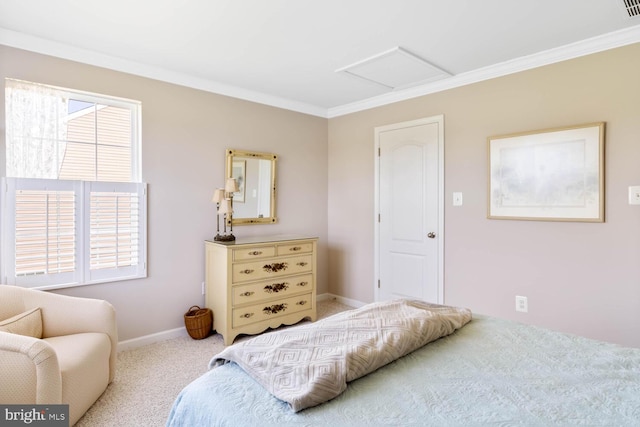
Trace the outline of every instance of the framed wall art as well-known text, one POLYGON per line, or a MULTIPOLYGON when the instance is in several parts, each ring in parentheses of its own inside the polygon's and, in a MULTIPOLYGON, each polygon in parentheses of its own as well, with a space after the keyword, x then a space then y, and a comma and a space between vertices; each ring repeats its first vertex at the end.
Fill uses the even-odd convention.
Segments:
POLYGON ((495 219, 604 222, 604 144, 605 122, 492 137, 488 138, 489 173, 488 204, 488 218, 495 219))

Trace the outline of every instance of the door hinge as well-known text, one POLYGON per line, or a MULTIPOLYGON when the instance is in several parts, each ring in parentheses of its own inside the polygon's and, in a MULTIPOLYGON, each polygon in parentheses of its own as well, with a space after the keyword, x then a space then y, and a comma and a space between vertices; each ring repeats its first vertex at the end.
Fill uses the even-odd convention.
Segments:
POLYGON ((378 289, 380 289, 380 279, 378 279, 378 289))
POLYGON ((378 157, 382 156, 381 155, 381 149, 382 148, 378 147, 378 157))
POLYGON ((378 221, 380 224, 381 220, 381 216, 382 215, 378 214, 378 221))

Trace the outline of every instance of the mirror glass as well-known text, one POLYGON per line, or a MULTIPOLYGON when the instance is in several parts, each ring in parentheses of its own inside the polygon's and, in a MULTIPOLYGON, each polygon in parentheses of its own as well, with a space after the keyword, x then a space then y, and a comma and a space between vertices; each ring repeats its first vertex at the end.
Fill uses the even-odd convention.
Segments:
POLYGON ((276 154, 243 151, 239 150, 227 149, 226 178, 236 178, 240 190, 233 195, 233 213, 232 218, 233 224, 250 224, 273 223, 278 222, 275 214, 276 196, 276 164, 277 158, 276 154))

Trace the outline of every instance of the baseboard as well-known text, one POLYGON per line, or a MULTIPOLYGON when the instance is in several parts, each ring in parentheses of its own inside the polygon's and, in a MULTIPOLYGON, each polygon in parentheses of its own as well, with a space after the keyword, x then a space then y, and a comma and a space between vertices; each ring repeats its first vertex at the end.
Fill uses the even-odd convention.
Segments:
POLYGON ((188 334, 185 327, 181 327, 152 334, 128 340, 118 342, 118 351, 124 351, 166 340, 184 336, 188 336, 188 334))
POLYGON ((347 298, 329 293, 325 293, 317 295, 316 300, 318 301, 331 300, 335 300, 340 303, 356 308, 362 307, 367 304, 367 303, 352 299, 347 298))
MULTIPOLYGON (((184 336, 188 336, 185 326, 173 329, 119 342, 118 345, 118 351, 122 351, 129 350, 147 345, 166 340, 184 336)), ((367 303, 343 297, 329 293, 316 295, 316 301, 335 300, 340 303, 356 308, 361 307, 367 303)))

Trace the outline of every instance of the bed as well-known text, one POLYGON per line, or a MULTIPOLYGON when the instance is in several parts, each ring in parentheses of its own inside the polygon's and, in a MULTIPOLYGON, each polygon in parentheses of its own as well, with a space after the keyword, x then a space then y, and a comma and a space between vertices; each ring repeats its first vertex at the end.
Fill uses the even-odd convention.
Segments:
MULTIPOLYGON (((640 349, 623 347, 513 322, 476 314, 471 321, 435 340, 349 383, 345 390, 329 401, 300 410, 277 398, 257 379, 235 362, 213 357, 210 370, 187 386, 175 400, 166 426, 241 426, 272 425, 287 426, 416 425, 424 426, 513 425, 541 426, 558 425, 638 426, 640 421, 640 349)), ((324 320, 313 323, 321 327, 324 320)))

